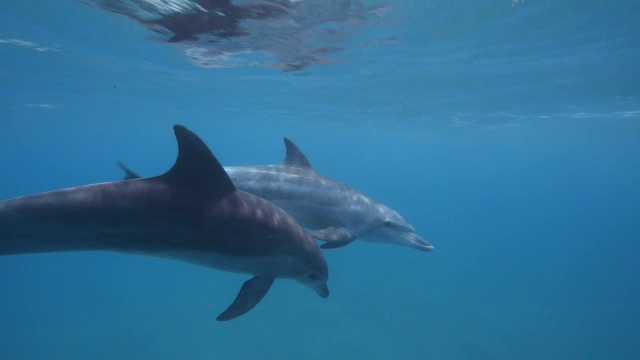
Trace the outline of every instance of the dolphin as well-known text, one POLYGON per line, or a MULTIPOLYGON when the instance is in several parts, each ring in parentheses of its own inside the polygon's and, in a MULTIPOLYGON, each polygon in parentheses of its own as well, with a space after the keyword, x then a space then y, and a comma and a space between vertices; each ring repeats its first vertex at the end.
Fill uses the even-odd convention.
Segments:
POLYGON ((220 321, 230 320, 248 312, 264 297, 276 278, 293 279, 311 288, 324 298, 330 294, 327 285, 328 269, 320 248, 298 223, 284 211, 266 200, 236 189, 226 172, 204 142, 194 133, 182 126, 176 125, 174 130, 178 145, 177 161, 169 171, 159 176, 76 187, 0 201, 0 255, 72 251, 110 251, 166 258, 231 272, 252 274, 253 278, 244 283, 234 302, 216 318, 220 321))
MULTIPOLYGON (((280 164, 256 166, 233 166, 224 168, 235 185, 242 190, 267 199, 286 211, 302 225, 311 230, 311 236, 325 242, 321 247, 325 249, 341 247, 359 239, 366 241, 408 246, 422 251, 432 251, 433 246, 416 233, 415 228, 396 211, 374 199, 345 184, 322 175, 315 170, 301 150, 289 138, 283 138, 286 149, 285 160, 280 164)), ((137 178, 138 174, 121 163, 117 163, 126 172, 125 178, 137 178)))
POLYGON ((221 39, 243 36, 247 35, 241 23, 245 21, 264 21, 280 18, 288 14, 294 9, 296 1, 265 1, 235 5, 237 1, 225 0, 210 0, 170 1, 128 0, 81 0, 86 3, 95 5, 108 11, 126 16, 140 23, 157 33, 168 42, 173 43, 197 40, 202 35, 209 34, 221 39))

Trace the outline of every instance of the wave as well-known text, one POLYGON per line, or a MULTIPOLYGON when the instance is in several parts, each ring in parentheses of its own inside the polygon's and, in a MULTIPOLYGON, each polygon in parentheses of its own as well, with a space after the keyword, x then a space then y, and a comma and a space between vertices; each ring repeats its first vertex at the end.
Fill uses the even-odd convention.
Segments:
POLYGON ((43 46, 29 41, 13 38, 8 39, 0 39, 0 44, 12 45, 17 46, 28 48, 41 52, 56 52, 60 50, 54 48, 43 46))

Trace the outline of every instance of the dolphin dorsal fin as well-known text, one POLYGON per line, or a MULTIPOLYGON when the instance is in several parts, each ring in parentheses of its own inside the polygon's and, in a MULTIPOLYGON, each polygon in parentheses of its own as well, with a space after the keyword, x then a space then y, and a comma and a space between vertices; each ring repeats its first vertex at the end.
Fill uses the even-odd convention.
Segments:
POLYGON ((207 193, 215 197, 225 195, 236 190, 236 189, 225 170, 204 142, 194 133, 183 126, 179 125, 175 125, 174 130, 178 145, 178 156, 176 161, 172 168, 161 177, 170 183, 172 187, 186 188, 193 190, 199 190, 207 193))
POLYGON ((297 146, 288 138, 283 138, 286 149, 286 155, 283 165, 288 166, 309 169, 314 170, 307 158, 297 146))
POLYGON ((121 168, 125 173, 123 180, 132 180, 142 178, 137 173, 132 170, 122 162, 118 161, 117 166, 121 168))

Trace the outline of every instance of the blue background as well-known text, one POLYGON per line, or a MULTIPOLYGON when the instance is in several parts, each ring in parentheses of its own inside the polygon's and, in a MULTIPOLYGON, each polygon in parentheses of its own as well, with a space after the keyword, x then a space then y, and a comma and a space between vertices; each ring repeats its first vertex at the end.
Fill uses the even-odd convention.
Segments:
POLYGON ((120 178, 117 159, 146 175, 160 174, 172 165, 177 151, 170 125, 182 123, 201 135, 224 165, 274 164, 284 158, 283 136, 295 140, 319 172, 354 186, 401 212, 436 249, 431 253, 361 242, 324 253, 330 267, 330 297, 325 300, 295 282, 278 280, 264 300, 247 315, 225 324, 214 319, 232 300, 247 277, 160 259, 104 253, 44 254, 0 257, 0 353, 3 359, 245 359, 250 358, 311 359, 636 359, 640 351, 640 244, 640 5, 633 1, 391 1, 394 11, 383 28, 364 28, 356 37, 376 36, 376 32, 397 35, 398 43, 348 49, 334 56, 340 64, 315 66, 295 74, 263 68, 204 69, 191 64, 176 47, 149 40, 150 32, 129 19, 72 0, 10 1, 0 3, 0 180, 0 199, 120 178), (11 38, 38 44, 25 46, 11 38), (39 45, 56 51, 37 51, 39 45))

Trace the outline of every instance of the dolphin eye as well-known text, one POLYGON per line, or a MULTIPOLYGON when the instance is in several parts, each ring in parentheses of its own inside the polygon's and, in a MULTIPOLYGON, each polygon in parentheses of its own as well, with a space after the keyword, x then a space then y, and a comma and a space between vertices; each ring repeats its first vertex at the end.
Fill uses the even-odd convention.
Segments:
POLYGON ((317 273, 310 273, 308 276, 309 279, 312 280, 319 280, 319 277, 317 273))
POLYGON ((392 222, 387 220, 388 221, 384 221, 384 225, 388 227, 392 226, 393 224, 392 222))

